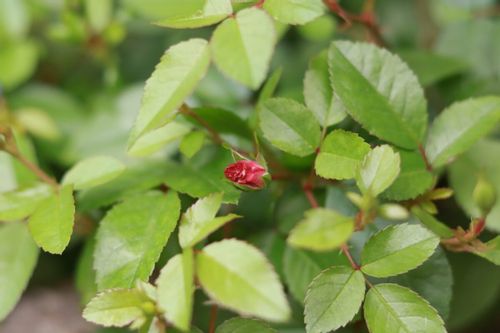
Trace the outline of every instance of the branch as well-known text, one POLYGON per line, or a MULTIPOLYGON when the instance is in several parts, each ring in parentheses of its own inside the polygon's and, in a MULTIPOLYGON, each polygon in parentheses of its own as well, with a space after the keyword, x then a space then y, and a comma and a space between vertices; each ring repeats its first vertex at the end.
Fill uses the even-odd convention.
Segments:
POLYGON ((0 150, 3 150, 8 153, 15 158, 22 164, 27 168, 41 180, 46 183, 55 188, 59 188, 59 185, 53 178, 48 175, 41 169, 36 165, 26 158, 19 150, 14 136, 11 127, 0 127, 0 133, 4 136, 5 140, 0 146, 0 150))
POLYGON ((346 24, 347 28, 351 26, 353 22, 359 23, 363 25, 371 35, 371 39, 378 45, 383 47, 387 47, 387 44, 382 35, 381 30, 376 20, 374 12, 374 0, 366 0, 362 14, 357 14, 351 13, 347 11, 335 0, 323 0, 324 4, 334 13, 343 19, 346 24))

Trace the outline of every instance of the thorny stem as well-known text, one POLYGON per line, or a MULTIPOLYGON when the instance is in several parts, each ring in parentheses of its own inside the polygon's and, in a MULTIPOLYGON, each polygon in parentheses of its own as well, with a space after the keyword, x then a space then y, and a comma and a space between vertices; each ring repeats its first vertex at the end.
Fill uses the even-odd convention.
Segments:
POLYGON ((3 150, 8 153, 15 158, 22 164, 27 168, 41 180, 46 183, 55 188, 58 188, 59 184, 51 177, 36 165, 26 158, 19 150, 14 136, 11 128, 9 127, 6 128, 0 127, 0 133, 5 137, 5 142, 0 146, 0 150, 3 150))
POLYGON ((377 45, 386 47, 387 45, 381 33, 381 29, 376 21, 374 11, 374 0, 366 0, 362 14, 355 14, 348 12, 344 9, 340 5, 337 0, 322 0, 325 4, 332 12, 336 14, 343 19, 347 27, 351 26, 353 22, 361 23, 367 30, 370 34, 371 38, 377 45))

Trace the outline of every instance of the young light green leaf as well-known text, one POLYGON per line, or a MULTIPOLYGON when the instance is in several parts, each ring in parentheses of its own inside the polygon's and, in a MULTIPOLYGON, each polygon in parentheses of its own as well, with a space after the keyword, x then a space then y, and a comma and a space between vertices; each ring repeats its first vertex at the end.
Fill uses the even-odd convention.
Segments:
POLYGON ((346 325, 355 315, 358 311, 365 296, 365 281, 363 275, 359 270, 355 271, 351 267, 343 266, 334 266, 320 273, 312 282, 309 287, 305 301, 305 317, 306 329, 308 333, 325 333, 333 331, 346 325))
POLYGON ((262 9, 250 8, 239 11, 235 17, 228 18, 218 26, 214 32, 210 43, 214 61, 221 71, 233 79, 254 89, 258 88, 265 78, 276 41, 276 34, 274 24, 271 18, 262 9))
POLYGON ((113 6, 113 0, 86 0, 84 1, 87 19, 92 30, 97 33, 101 33, 109 24, 112 18, 113 6))
POLYGON ((291 154, 299 156, 305 156, 313 153, 319 145, 321 133, 320 126, 312 113, 304 106, 296 101, 284 98, 271 98, 261 104, 259 111, 259 125, 264 135, 273 145, 282 150, 291 154))
POLYGON ((325 51, 310 60, 308 71, 305 73, 303 93, 306 106, 312 111, 321 126, 326 127, 336 124, 343 120, 347 116, 342 105, 336 102, 329 74, 328 53, 325 51))
POLYGON ((58 189, 50 196, 39 203, 29 220, 29 229, 36 243, 45 251, 55 254, 61 254, 69 243, 73 230, 75 207, 73 195, 73 189, 71 185, 67 185, 58 189))
POLYGON ((175 227, 180 213, 180 202, 176 193, 171 191, 165 195, 160 192, 149 192, 131 197, 116 205, 111 209, 100 223, 96 237, 96 248, 94 254, 94 267, 96 271, 96 277, 99 290, 110 288, 132 288, 137 280, 147 280, 151 273, 171 233, 175 227))
POLYGON ((196 262, 196 270, 200 284, 214 302, 244 315, 250 315, 274 322, 283 322, 288 320, 290 316, 290 309, 278 277, 265 257, 260 251, 244 242, 233 239, 229 239, 207 245, 198 255, 196 262))
POLYGON ((146 315, 143 308, 154 307, 154 305, 146 295, 137 289, 111 289, 100 293, 93 298, 85 308, 83 312, 83 317, 88 321, 107 327, 113 326, 118 327, 123 327, 131 324, 138 326, 146 321, 146 315))
POLYGON ((178 254, 170 259, 161 271, 159 277, 156 281, 158 288, 157 294, 159 307, 164 311, 164 315, 167 321, 171 322, 176 327, 184 331, 189 329, 191 319, 193 302, 194 282, 194 263, 193 252, 190 248, 184 250, 182 254, 178 254))
POLYGON ((264 9, 267 11, 278 21, 285 24, 305 24, 315 19, 324 13, 325 7, 322 0, 266 0, 264 3, 264 9))
POLYGON ((151 76, 146 83, 140 111, 130 137, 129 144, 130 148, 139 137, 149 130, 160 127, 173 118, 175 111, 192 92, 197 84, 205 74, 208 68, 210 60, 210 54, 207 41, 200 39, 191 39, 170 47, 163 56, 151 76))
POLYGON ((8 90, 16 87, 30 77, 36 69, 39 56, 39 49, 34 41, 29 39, 21 39, 8 43, 3 43, 0 52, 0 81, 3 87, 8 90))
POLYGON ((265 323, 254 319, 246 318, 237 318, 239 317, 227 320, 216 329, 215 333, 273 333, 277 333, 277 331, 273 329, 265 323))
POLYGON ((329 52, 330 75, 334 90, 350 115, 372 134, 403 148, 416 149, 421 142, 427 127, 427 117, 426 102, 423 92, 416 77, 400 58, 383 49, 367 43, 336 42, 331 44, 329 52))
POLYGON ((488 260, 496 265, 500 265, 500 236, 498 236, 493 239, 487 242, 486 243, 486 249, 483 251, 476 251, 475 253, 480 256, 488 260))
POLYGON ((489 133, 498 123, 500 119, 500 97, 492 96, 474 98, 459 102, 453 104, 443 111, 434 121, 430 129, 425 147, 427 157, 429 161, 434 167, 438 167, 448 163, 451 159, 467 150, 482 137, 489 133))
POLYGON ((182 248, 186 248, 194 246, 194 245, 224 224, 240 216, 233 214, 219 217, 215 217, 222 203, 223 193, 215 193, 199 200, 188 209, 181 219, 179 230, 179 242, 182 248))
POLYGON ((3 320, 14 307, 20 298, 22 293, 26 287, 34 269, 37 261, 39 251, 30 234, 25 224, 16 222, 0 225, 0 317, 0 321, 3 320))
POLYGON ((310 210, 305 213, 305 219, 298 223, 291 231, 287 240, 289 244, 295 247, 318 251, 326 251, 334 249, 338 247, 347 241, 354 230, 354 222, 352 218, 346 217, 332 210, 324 208, 316 208, 310 210))
POLYGON ((420 207, 414 206, 411 211, 420 221, 424 225, 430 230, 440 237, 445 238, 450 238, 454 236, 453 230, 438 220, 432 215, 420 207))
POLYGON ((364 307, 365 319, 370 332, 375 333, 399 332, 418 333, 446 333, 443 321, 434 308, 424 299, 414 292, 407 288, 394 284, 379 284, 370 289, 366 296, 364 307))
POLYGON ((187 135, 182 139, 180 144, 179 149, 182 154, 188 158, 193 157, 203 146, 205 138, 205 133, 202 131, 193 131, 187 135))
POLYGON ((369 193, 375 197, 387 189, 395 180, 399 174, 400 170, 400 158, 399 153, 395 152, 390 146, 386 145, 376 147, 366 155, 356 178, 358 186, 362 192, 369 193))
POLYGON ((126 169, 123 163, 116 159, 108 156, 96 156, 85 159, 79 162, 66 173, 63 179, 63 185, 72 184, 75 190, 82 190, 97 186, 112 180, 121 174, 126 169))
POLYGON ((400 274, 406 272, 419 266, 428 258, 432 255, 434 251, 439 244, 439 238, 434 233, 419 225, 412 225, 406 223, 388 227, 380 231, 371 237, 365 245, 361 254, 361 270, 366 274, 376 277, 387 277, 400 274))
POLYGON ((421 154, 416 151, 407 151, 399 148, 398 152, 401 160, 401 170, 395 181, 382 194, 383 197, 391 200, 405 200, 412 199, 423 193, 427 190, 431 188, 434 182, 434 176, 427 168, 426 164, 421 154))
POLYGON ((140 157, 150 155, 162 149, 167 144, 183 137, 190 131, 190 127, 181 123, 171 122, 162 127, 153 130, 143 135, 128 149, 128 154, 135 157, 140 157))
POLYGON ((320 151, 315 161, 315 169, 317 174, 323 178, 332 179, 347 179, 355 177, 363 161, 365 156, 370 150, 370 145, 355 133, 342 130, 333 130, 324 140, 321 146, 320 151))
POLYGON ((40 183, 32 187, 15 191, 0 193, 0 221, 14 221, 23 219, 31 215, 41 201, 42 201, 51 195, 52 191, 51 187, 45 184, 40 183))
POLYGON ((167 27, 180 29, 191 28, 197 28, 211 25, 221 21, 230 15, 233 11, 230 0, 205 0, 202 8, 191 15, 185 16, 174 16, 159 20, 156 24, 167 27))

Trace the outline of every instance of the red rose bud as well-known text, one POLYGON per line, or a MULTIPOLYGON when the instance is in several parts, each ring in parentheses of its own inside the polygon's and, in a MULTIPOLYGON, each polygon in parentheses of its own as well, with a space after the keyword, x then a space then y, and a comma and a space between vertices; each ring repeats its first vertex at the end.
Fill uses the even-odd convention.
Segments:
POLYGON ((264 188, 265 186, 264 176, 267 174, 267 170, 264 167, 253 161, 245 160, 241 160, 227 166, 224 172, 225 177, 236 185, 247 188, 253 189, 255 190, 264 188))

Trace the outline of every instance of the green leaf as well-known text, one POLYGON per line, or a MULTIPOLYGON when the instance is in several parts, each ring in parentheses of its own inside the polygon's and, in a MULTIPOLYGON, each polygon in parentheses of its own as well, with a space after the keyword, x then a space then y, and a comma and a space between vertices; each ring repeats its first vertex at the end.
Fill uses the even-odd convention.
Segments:
POLYGON ((87 304, 97 293, 97 286, 96 281, 95 272, 93 268, 93 256, 95 249, 95 238, 93 234, 92 236, 87 239, 79 256, 76 269, 75 276, 75 286, 78 291, 80 295, 80 303, 83 305, 87 304))
POLYGON ((377 146, 366 155, 357 176, 357 184, 361 191, 369 193, 375 197, 387 189, 395 180, 398 176, 400 171, 400 158, 399 153, 395 152, 390 146, 386 145, 377 146))
POLYGON ((368 327, 371 333, 403 332, 412 333, 445 333, 444 323, 434 308, 425 300, 409 289, 395 284, 380 284, 371 288, 367 293, 364 305, 365 318, 368 327))
POLYGON ((176 110, 192 92, 197 84, 205 74, 208 68, 210 60, 210 56, 207 41, 200 39, 191 39, 170 47, 162 57, 155 70, 147 81, 144 91, 141 108, 129 140, 129 147, 131 147, 139 137, 149 130, 159 127, 166 123, 173 118, 176 110))
POLYGON ((193 157, 203 146, 205 138, 205 133, 201 131, 194 131, 185 136, 182 140, 180 144, 179 149, 182 154, 188 158, 193 157))
POLYGON ((264 102, 259 109, 259 119, 260 127, 265 137, 276 147, 288 153, 299 156, 305 156, 313 153, 319 145, 321 133, 320 126, 312 113, 305 107, 301 104, 293 100, 282 98, 271 98, 264 102))
POLYGON ((83 318, 91 322, 108 327, 112 326, 123 327, 131 324, 138 325, 146 321, 146 316, 142 308, 147 304, 154 305, 144 293, 136 289, 111 289, 100 293, 93 298, 85 308, 83 312, 83 318))
POLYGON ((153 130, 143 135, 128 149, 128 153, 130 156, 139 157, 150 155, 162 149, 167 144, 183 137, 190 131, 190 127, 180 123, 175 122, 171 122, 162 127, 153 130))
POLYGON ((242 318, 233 318, 228 320, 227 320, 216 329, 215 333, 273 333, 277 333, 277 331, 273 329, 265 323, 254 319, 242 318))
POLYGON ((498 236, 493 239, 487 242, 486 243, 486 248, 484 251, 480 251, 474 252, 478 255, 486 259, 495 264, 500 266, 500 236, 498 236))
POLYGON ((125 169, 123 163, 116 159, 108 156, 96 156, 85 159, 79 162, 68 171, 65 175, 62 182, 66 185, 68 184, 72 184, 75 190, 82 190, 97 186, 112 180, 121 174, 125 169))
POLYGON ((439 243, 439 237, 420 225, 410 225, 406 223, 388 227, 380 231, 371 237, 365 245, 361 254, 361 270, 366 274, 376 277, 386 277, 400 274, 406 272, 419 266, 432 255, 439 243))
POLYGON ((25 2, 16 0, 4 0, 0 2, 0 40, 8 39, 12 40, 21 39, 27 34, 30 24, 30 18, 27 4, 25 2))
POLYGON ((283 256, 283 271, 286 284, 291 294, 298 302, 303 303, 306 295, 307 289, 312 280, 324 269, 332 265, 332 252, 312 252, 294 248, 288 245, 283 256))
POLYGON ((33 40, 19 40, 10 43, 2 44, 2 48, 0 50, 0 82, 2 82, 2 86, 7 90, 15 88, 29 78, 34 72, 36 68, 39 55, 39 51, 37 46, 33 40))
POLYGON ((191 164, 182 165, 175 163, 170 163, 165 168, 166 173, 165 178, 165 183, 170 187, 178 192, 185 193, 193 197, 198 198, 204 197, 212 193, 219 192, 224 192, 223 202, 236 203, 241 192, 223 178, 223 170, 211 160, 209 164, 203 167, 197 167, 191 164))
MULTIPOLYGON (((459 204, 470 217, 480 217, 481 213, 480 209, 473 200, 472 194, 479 177, 484 177, 494 185, 497 194, 500 194, 500 173, 497 171, 500 170, 500 142, 495 140, 482 140, 472 147, 471 149, 450 165, 448 174, 450 183, 454 191, 455 197, 459 204)), ((500 233, 500 200, 498 200, 486 218, 486 228, 500 233)))
POLYGON ((193 302, 194 282, 194 264, 193 253, 191 249, 184 249, 183 253, 175 256, 170 259, 161 271, 159 277, 156 281, 158 288, 158 305, 164 312, 165 319, 174 324, 174 326, 184 331, 188 330, 190 326, 193 302))
POLYGON ((0 193, 0 221, 14 221, 23 219, 32 214, 41 201, 50 196, 52 190, 51 187, 45 184, 37 184, 36 186, 10 192, 0 193))
POLYGON ((211 299, 221 305, 244 315, 250 315, 270 321, 279 322, 287 321, 290 316, 290 309, 278 278, 272 267, 262 253, 255 248, 241 241, 229 239, 207 245, 197 256, 196 265, 197 275, 200 283, 211 299))
POLYGON ((398 53, 402 58, 416 74, 421 84, 426 87, 451 76, 459 74, 467 70, 467 64, 459 58, 445 56, 422 50, 415 50, 402 51, 398 53))
POLYGON ((214 61, 220 70, 228 76, 241 83, 255 89, 264 81, 269 65, 276 41, 276 32, 272 19, 262 10, 255 8, 250 8, 239 11, 235 17, 228 18, 217 27, 214 32, 210 42, 214 61))
MULTIPOLYGON (((233 112, 218 108, 200 107, 202 108, 193 108, 192 111, 205 121, 212 128, 220 134, 229 134, 252 140, 253 136, 246 122, 233 112)), ((197 121, 191 117, 187 117, 186 119, 195 125, 201 127, 197 121)))
POLYGON ((452 288, 454 280, 452 270, 445 253, 442 249, 438 247, 435 253, 422 265, 413 270, 403 274, 385 279, 384 282, 394 283, 411 289, 428 301, 433 307, 437 309, 443 319, 447 319, 450 311, 450 304, 452 297, 452 288))
POLYGON ((317 208, 309 210, 305 214, 305 219, 298 223, 291 231, 287 240, 288 244, 297 247, 317 251, 327 251, 337 248, 348 240, 354 230, 354 222, 352 218, 346 217, 332 210, 324 208, 317 208))
POLYGON ((203 8, 191 15, 185 16, 174 16, 159 20, 156 24, 167 27, 180 29, 191 28, 197 28, 211 25, 220 22, 233 12, 232 6, 230 0, 205 0, 204 3, 203 8))
POLYGON ((438 167, 447 163, 453 158, 469 149, 474 143, 487 134, 497 125, 500 119, 500 97, 491 96, 468 99, 467 100, 455 103, 443 111, 434 121, 430 129, 425 147, 427 158, 434 167, 438 167))
POLYGON ((153 160, 149 161, 144 161, 140 164, 130 166, 123 173, 113 180, 108 183, 86 190, 79 192, 77 196, 80 211, 86 211, 110 205, 118 201, 135 194, 161 185, 169 171, 165 169, 169 164, 163 161, 153 160))
POLYGON ((417 151, 408 151, 400 149, 398 151, 401 161, 401 170, 398 176, 391 186, 385 190, 382 194, 383 197, 391 200, 405 200, 412 199, 423 193, 427 190, 431 188, 434 182, 434 176, 427 168, 426 164, 421 154, 417 151))
POLYGON ((322 0, 266 0, 264 3, 264 9, 267 11, 278 21, 285 24, 304 24, 314 20, 323 14, 325 9, 322 0))
POLYGON ((110 288, 132 288, 137 280, 147 280, 153 270, 155 264, 176 225, 180 212, 180 203, 176 192, 164 194, 160 192, 148 192, 127 199, 121 203, 114 206, 106 215, 100 223, 96 238, 96 248, 94 254, 94 265, 99 290, 110 288))
POLYGON ((258 106, 266 100, 272 97, 273 96, 280 81, 283 72, 283 68, 282 67, 278 67, 269 77, 263 86, 259 94, 257 103, 255 104, 258 106))
POLYGON ((219 228, 219 227, 232 220, 239 217, 237 214, 231 214, 219 217, 215 217, 222 203, 223 193, 215 193, 199 200, 188 209, 181 219, 179 230, 179 242, 182 248, 192 247, 201 240, 207 237, 211 233, 219 228))
POLYGON ((355 133, 339 129, 331 132, 324 140, 321 146, 320 151, 315 161, 315 169, 317 174, 323 178, 332 179, 349 179, 355 177, 366 155, 370 150, 370 145, 355 133))
POLYGON ((346 117, 345 111, 341 104, 339 104, 334 96, 329 74, 328 56, 328 52, 324 51, 317 56, 311 59, 308 69, 305 74, 304 81, 304 86, 303 93, 306 106, 312 111, 318 121, 324 128, 338 123, 346 117))
POLYGON ((85 0, 84 5, 85 3, 86 16, 91 28, 94 32, 101 33, 108 26, 111 21, 113 12, 113 0, 85 0))
POLYGON ((14 307, 20 298, 22 293, 26 287, 35 267, 37 260, 39 251, 27 229, 25 224, 14 222, 12 223, 0 225, 0 317, 0 321, 3 320, 14 307))
POLYGON ((61 254, 69 243, 72 234, 74 221, 75 207, 73 195, 73 189, 71 185, 67 185, 58 189, 49 197, 39 203, 29 220, 29 229, 36 243, 45 251, 55 254, 61 254))
POLYGON ((427 121, 426 100, 416 77, 400 58, 371 44, 363 43, 337 42, 331 44, 329 52, 330 75, 334 90, 337 95, 345 106, 348 113, 358 122, 372 134, 403 148, 414 149, 420 144, 426 131, 427 121))
POLYGON ((306 329, 308 333, 318 333, 334 331, 341 327, 345 326, 355 315, 358 311, 365 296, 365 281, 362 273, 358 270, 356 271, 349 267, 343 266, 334 266, 322 272, 314 279, 309 287, 305 301, 305 317, 306 329))
POLYGON ((443 223, 438 220, 432 215, 423 209, 417 206, 414 206, 411 211, 418 218, 420 222, 424 225, 430 230, 440 237, 445 238, 450 238, 454 236, 453 230, 443 223))

